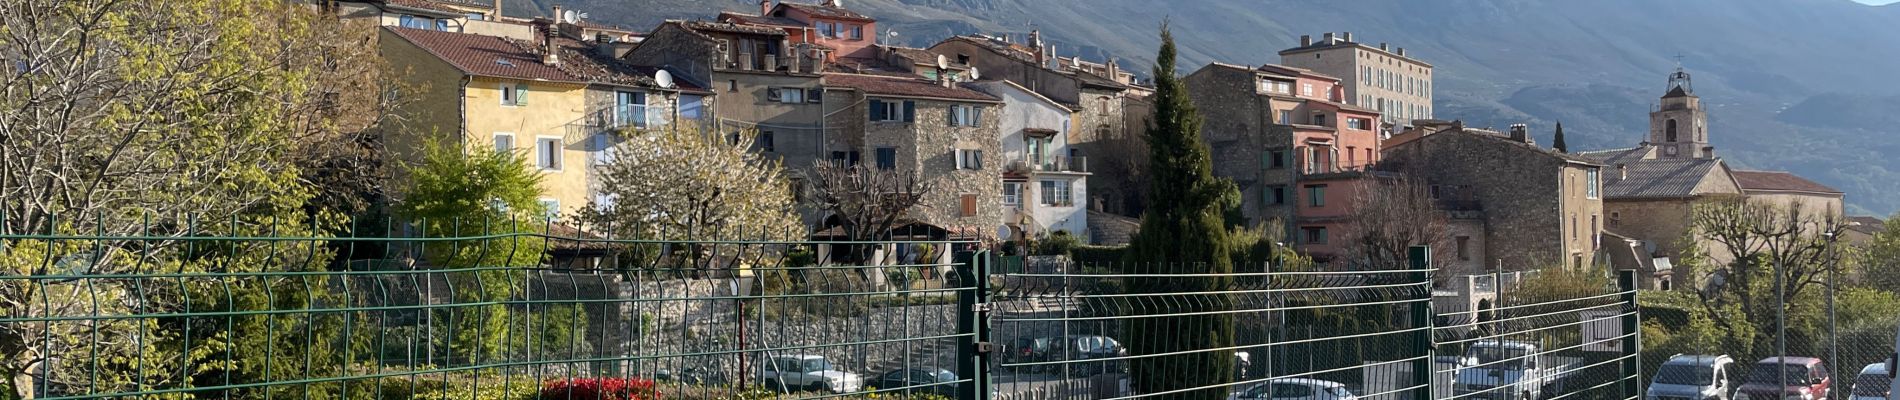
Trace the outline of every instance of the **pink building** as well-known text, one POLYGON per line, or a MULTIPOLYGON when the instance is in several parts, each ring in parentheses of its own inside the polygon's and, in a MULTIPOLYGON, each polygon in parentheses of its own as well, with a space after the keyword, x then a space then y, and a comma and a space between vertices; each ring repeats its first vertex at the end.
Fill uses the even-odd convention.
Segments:
POLYGON ((722 14, 722 18, 728 18, 756 24, 778 27, 787 30, 789 44, 814 43, 830 49, 828 61, 836 61, 841 58, 864 59, 876 59, 878 55, 875 46, 878 35, 875 19, 843 7, 839 0, 825 0, 821 3, 811 4, 782 1, 760 0, 761 15, 757 16, 733 13, 722 14))

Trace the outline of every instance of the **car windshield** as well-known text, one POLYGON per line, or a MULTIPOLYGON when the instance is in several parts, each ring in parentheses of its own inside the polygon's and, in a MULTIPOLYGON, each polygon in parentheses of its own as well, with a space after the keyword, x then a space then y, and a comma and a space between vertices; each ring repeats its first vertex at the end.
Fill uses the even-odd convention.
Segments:
POLYGON ((1658 370, 1655 382, 1659 384, 1706 386, 1711 385, 1713 380, 1712 368, 1690 365, 1663 365, 1658 370))
POLYGON ((1523 349, 1505 348, 1487 346, 1485 347, 1474 347, 1469 350, 1467 356, 1474 358, 1480 368, 1518 368, 1522 363, 1526 353, 1523 349))
POLYGON ((1331 387, 1326 390, 1334 396, 1340 398, 1348 398, 1353 397, 1353 394, 1351 393, 1343 387, 1331 387))
POLYGON ((1781 385, 1785 376, 1785 382, 1790 385, 1805 385, 1808 378, 1808 368, 1802 365, 1780 364, 1757 364, 1750 373, 1747 382, 1754 383, 1781 385), (1776 372, 1779 368, 1782 373, 1779 377, 1776 372))
POLYGON ((1856 396, 1885 397, 1888 395, 1889 387, 1890 382, 1885 375, 1879 374, 1863 374, 1858 376, 1852 389, 1852 393, 1856 396))
POLYGON ((826 359, 807 359, 802 361, 802 371, 807 372, 825 371, 831 369, 831 365, 826 359))

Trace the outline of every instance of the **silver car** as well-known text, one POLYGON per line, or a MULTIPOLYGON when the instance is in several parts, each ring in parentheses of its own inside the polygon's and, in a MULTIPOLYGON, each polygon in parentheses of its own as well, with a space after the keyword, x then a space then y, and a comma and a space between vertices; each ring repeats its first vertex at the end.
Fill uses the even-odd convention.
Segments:
POLYGON ((1230 394, 1229 400, 1256 399, 1287 400, 1356 400, 1356 396, 1345 388, 1343 384, 1336 382, 1303 378, 1299 379, 1276 379, 1257 384, 1245 390, 1230 394))
POLYGON ((1729 400, 1736 387, 1732 376, 1734 372, 1734 361, 1726 355, 1682 355, 1678 354, 1670 358, 1660 366, 1646 392, 1645 400, 1729 400))

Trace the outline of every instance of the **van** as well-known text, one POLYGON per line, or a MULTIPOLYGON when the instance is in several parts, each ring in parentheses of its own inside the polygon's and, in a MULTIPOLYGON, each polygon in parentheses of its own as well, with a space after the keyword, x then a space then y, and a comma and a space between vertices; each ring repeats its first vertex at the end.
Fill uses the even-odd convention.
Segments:
POLYGON ((1887 366, 1885 362, 1866 365, 1855 379, 1851 391, 1851 400, 1886 400, 1892 380, 1889 376, 1887 366))

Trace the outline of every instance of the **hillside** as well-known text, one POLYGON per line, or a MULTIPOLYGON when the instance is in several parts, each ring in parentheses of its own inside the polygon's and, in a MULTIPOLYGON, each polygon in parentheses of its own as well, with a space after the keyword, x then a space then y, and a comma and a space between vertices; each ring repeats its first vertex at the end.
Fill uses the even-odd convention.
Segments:
MULTIPOLYGON (((1157 42, 1154 32, 1164 17, 1172 20, 1186 66, 1214 61, 1255 64, 1278 62, 1277 50, 1293 46, 1299 35, 1351 30, 1363 42, 1390 42, 1437 66, 1438 116, 1498 127, 1525 121, 1547 136, 1553 122, 1563 120, 1574 149, 1630 146, 1642 140, 1647 108, 1660 96, 1667 75, 1679 62, 1695 75, 1696 90, 1712 108, 1711 133, 1719 154, 1740 166, 1791 170, 1848 192, 1851 212, 1887 214, 1900 208, 1900 157, 1886 157, 1900 150, 1892 138, 1900 129, 1886 119, 1900 89, 1890 75, 1900 67, 1899 6, 1867 6, 1848 0, 1439 0, 1435 1, 1369 0, 1351 2, 1351 8, 1315 0, 1195 0, 1163 5, 1147 0, 844 0, 847 6, 880 18, 883 31, 895 30, 897 44, 926 45, 951 34, 1043 32, 1061 55, 1098 59, 1115 57, 1135 71, 1148 64, 1157 42)), ((588 12, 594 21, 646 29, 668 18, 710 18, 720 10, 757 10, 757 3, 749 0, 559 0, 561 4, 588 12)), ((550 7, 556 0, 507 0, 514 13, 550 7)))

